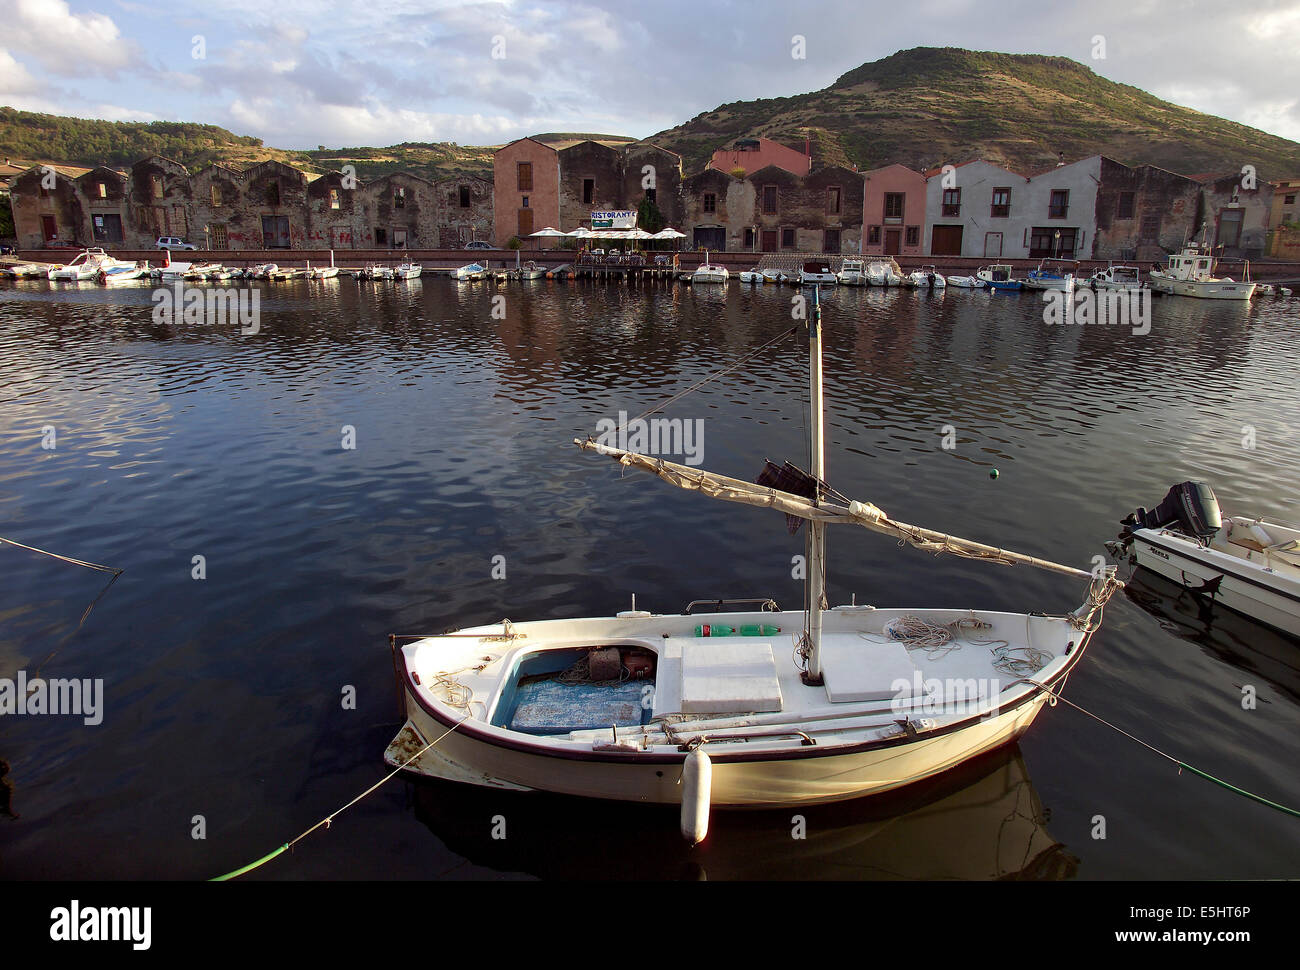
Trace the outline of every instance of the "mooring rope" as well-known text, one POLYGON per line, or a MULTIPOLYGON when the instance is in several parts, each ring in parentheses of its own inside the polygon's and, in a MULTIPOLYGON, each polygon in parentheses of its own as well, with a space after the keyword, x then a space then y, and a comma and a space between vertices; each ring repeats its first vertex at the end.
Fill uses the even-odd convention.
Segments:
POLYGON ((229 881, 261 866, 289 850, 297 843, 321 827, 329 828, 333 819, 375 791, 394 777, 451 733, 468 717, 467 713, 463 718, 436 739, 429 743, 409 759, 362 793, 291 840, 259 859, 245 866, 208 880, 214 882, 229 881))
POLYGON ((1235 793, 1294 817, 1300 817, 1300 810, 1288 807, 1236 786, 1205 771, 1186 763, 1142 740, 1073 702, 1039 682, 1026 678, 1024 682, 1037 686, 1057 700, 1062 701, 1084 714, 1176 765, 1180 770, 1184 769, 1235 793))
POLYGON ((94 608, 124 571, 124 569, 89 562, 55 553, 0 536, 0 544, 7 544, 71 564, 111 574, 111 578, 90 603, 83 612, 76 628, 63 638, 35 669, 34 677, 39 678, 41 669, 49 662, 68 640, 79 631, 94 608))

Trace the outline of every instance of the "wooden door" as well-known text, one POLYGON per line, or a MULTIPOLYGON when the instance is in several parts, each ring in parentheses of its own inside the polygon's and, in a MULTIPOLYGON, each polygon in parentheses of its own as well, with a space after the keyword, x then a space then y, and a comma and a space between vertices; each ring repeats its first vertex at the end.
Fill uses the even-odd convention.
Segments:
POLYGON ((885 255, 899 255, 901 252, 901 230, 897 229, 885 229, 885 247, 884 251, 885 255))
POLYGON ((932 240, 931 255, 946 255, 961 256, 962 247, 963 225, 935 225, 932 230, 932 240))

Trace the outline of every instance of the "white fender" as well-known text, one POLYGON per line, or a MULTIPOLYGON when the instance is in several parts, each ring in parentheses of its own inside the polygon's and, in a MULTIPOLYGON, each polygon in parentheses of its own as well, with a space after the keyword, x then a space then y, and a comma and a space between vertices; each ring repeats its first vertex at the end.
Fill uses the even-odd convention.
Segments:
POLYGON ((707 835, 710 809, 711 787, 711 760, 700 746, 688 753, 683 767, 681 813, 681 834, 693 846, 703 841, 707 835))

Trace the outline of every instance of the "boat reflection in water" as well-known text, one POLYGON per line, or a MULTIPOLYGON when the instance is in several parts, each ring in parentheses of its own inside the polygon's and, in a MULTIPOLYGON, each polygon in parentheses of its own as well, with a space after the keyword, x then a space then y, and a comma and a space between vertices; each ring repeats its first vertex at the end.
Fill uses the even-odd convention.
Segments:
POLYGON ((792 810, 727 811, 726 823, 716 826, 705 844, 687 848, 671 823, 675 810, 664 806, 613 804, 547 793, 498 791, 421 778, 409 782, 416 816, 453 852, 475 865, 548 879, 875 880, 1057 880, 1075 877, 1080 860, 1046 832, 1047 815, 1032 785, 1018 746, 1012 744, 936 777, 884 795, 792 810), (804 819, 804 839, 792 837, 799 815, 804 819), (616 860, 637 860, 624 870, 616 860))
POLYGON ((1158 620, 1163 628, 1174 635, 1198 645, 1213 657, 1243 671, 1263 677, 1296 702, 1300 702, 1300 650, 1295 641, 1270 627, 1258 623, 1203 596, 1196 595, 1178 583, 1143 567, 1134 570, 1125 592, 1129 599, 1158 620))

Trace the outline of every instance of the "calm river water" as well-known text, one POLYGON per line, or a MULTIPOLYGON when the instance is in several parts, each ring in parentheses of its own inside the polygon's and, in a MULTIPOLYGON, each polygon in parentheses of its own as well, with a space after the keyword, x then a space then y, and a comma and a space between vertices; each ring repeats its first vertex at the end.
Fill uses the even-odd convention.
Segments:
MULTIPOLYGON (((387 637, 500 620, 611 614, 630 605, 669 613, 702 596, 772 596, 789 609, 802 601, 790 558, 803 550, 779 516, 688 495, 572 447, 602 419, 637 414, 774 338, 790 325, 790 290, 551 282, 466 285, 430 278, 408 284, 292 283, 261 290, 261 328, 154 324, 149 289, 0 283, 0 536, 126 570, 78 628, 105 575, 0 545, 0 674, 103 679, 102 724, 66 715, 0 719, 0 755, 10 766, 0 798, 0 875, 9 878, 206 878, 255 860, 338 808, 383 776, 382 751, 399 725, 387 637)), ((1225 508, 1300 520, 1300 301, 1231 305, 1157 299, 1148 336, 1112 326, 1048 327, 1031 295, 843 290, 825 296, 829 482, 899 518, 1088 568, 1125 513, 1190 477, 1211 482, 1225 508)), ((1287 878, 1300 873, 1295 821, 1187 774, 1063 704, 1045 711, 1018 747, 899 795, 807 810, 807 839, 791 839, 791 812, 715 813, 708 842, 692 851, 678 837, 676 812, 395 780, 247 879, 392 878, 1287 878), (506 839, 492 839, 494 817, 506 819, 506 839)), ((1152 579, 1113 601, 1067 696, 1164 751, 1281 803, 1300 806, 1300 647, 1227 614, 1208 618, 1152 579)), ((1055 575, 929 556, 859 530, 830 530, 830 602, 1062 612, 1082 602, 1083 585, 1055 575)), ((666 409, 667 416, 702 420, 704 467, 752 479, 765 457, 805 463, 805 348, 790 341, 666 409)))

